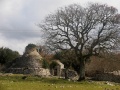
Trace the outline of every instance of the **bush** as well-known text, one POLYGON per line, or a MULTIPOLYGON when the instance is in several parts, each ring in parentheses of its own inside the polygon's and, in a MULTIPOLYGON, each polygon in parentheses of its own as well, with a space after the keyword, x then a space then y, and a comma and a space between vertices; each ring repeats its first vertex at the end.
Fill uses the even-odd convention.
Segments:
POLYGON ((47 60, 43 59, 42 67, 46 69, 50 68, 49 67, 49 62, 48 64, 47 60))
POLYGON ((58 65, 55 61, 52 61, 50 65, 50 68, 53 69, 58 65))
POLYGON ((20 56, 18 52, 16 51, 12 51, 12 50, 8 48, 2 48, 4 47, 0 48, 0 64, 2 64, 3 65, 13 61, 14 59, 20 56))

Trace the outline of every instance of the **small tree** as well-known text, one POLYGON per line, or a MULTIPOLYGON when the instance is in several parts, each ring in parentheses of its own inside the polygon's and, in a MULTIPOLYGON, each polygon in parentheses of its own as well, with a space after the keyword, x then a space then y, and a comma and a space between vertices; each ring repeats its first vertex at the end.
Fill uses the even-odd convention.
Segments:
POLYGON ((25 47, 25 51, 31 50, 37 47, 36 46, 35 44, 29 44, 25 47))
POLYGON ((43 59, 42 66, 43 68, 48 69, 49 68, 49 64, 47 60, 43 59))
POLYGON ((28 44, 25 48, 24 55, 27 54, 28 54, 32 51, 36 50, 36 45, 34 44, 30 44, 32 43, 28 44))
POLYGON ((54 69, 58 64, 54 61, 53 60, 50 64, 50 69, 54 69))
POLYGON ((62 8, 58 10, 53 14, 48 15, 48 17, 46 17, 44 22, 39 25, 41 29, 45 32, 45 36, 47 37, 47 41, 46 42, 48 46, 49 47, 53 50, 64 50, 68 49, 73 50, 76 56, 76 58, 79 62, 80 70, 79 80, 84 80, 85 78, 85 64, 86 60, 90 59, 91 56, 95 55, 99 55, 99 53, 103 51, 106 52, 110 51, 115 48, 118 43, 119 39, 120 29, 120 14, 118 13, 116 8, 103 4, 104 5, 96 3, 94 4, 89 4, 89 6, 87 7, 83 7, 77 4, 74 4, 64 8, 62 8))

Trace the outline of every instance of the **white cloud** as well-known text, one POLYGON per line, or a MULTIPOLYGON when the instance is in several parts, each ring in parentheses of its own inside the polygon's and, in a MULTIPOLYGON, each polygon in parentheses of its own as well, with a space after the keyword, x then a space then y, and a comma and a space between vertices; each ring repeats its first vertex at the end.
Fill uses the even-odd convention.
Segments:
POLYGON ((120 4, 119 6, 120 0, 112 0, 114 1, 106 0, 83 0, 85 1, 77 0, 0 0, 0 47, 3 46, 11 48, 11 49, 19 51, 22 55, 22 53, 24 50, 25 46, 29 43, 43 43, 43 41, 41 37, 41 32, 39 32, 39 28, 34 24, 39 23, 44 19, 44 17, 50 13, 54 12, 56 10, 60 7, 70 5, 68 4, 78 3, 84 6, 85 5, 89 2, 97 2, 106 3, 109 5, 111 5, 118 8, 120 11, 120 4))
POLYGON ((13 50, 18 51, 19 51, 20 54, 23 54, 24 51, 26 46, 30 43, 35 43, 33 44, 42 43, 40 44, 45 43, 41 40, 43 39, 37 38, 30 38, 25 40, 21 40, 13 39, 8 40, 8 38, 4 37, 0 32, 0 38, 1 36, 0 40, 1 44, 0 42, 0 46, 7 47, 8 47, 13 50))

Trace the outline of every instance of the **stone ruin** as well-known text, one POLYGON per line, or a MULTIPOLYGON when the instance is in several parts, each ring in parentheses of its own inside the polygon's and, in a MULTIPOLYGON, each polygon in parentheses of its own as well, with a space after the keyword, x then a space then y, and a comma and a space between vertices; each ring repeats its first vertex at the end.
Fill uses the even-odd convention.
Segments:
MULTIPOLYGON (((54 69, 49 69, 51 70, 43 68, 42 67, 42 61, 43 63, 41 55, 39 53, 38 47, 27 48, 29 47, 27 46, 25 50, 25 52, 21 57, 17 58, 10 63, 10 66, 7 67, 6 72, 6 73, 21 74, 28 74, 32 75, 45 76, 54 76, 63 77, 64 79, 65 75, 65 71, 64 64, 63 64, 58 60, 52 60, 54 61, 58 64, 57 65, 54 69)), ((73 79, 77 77, 75 76, 78 76, 76 72, 74 70, 70 70, 69 68, 68 73, 68 78, 73 79)))
POLYGON ((64 64, 63 64, 58 60, 54 60, 51 62, 55 62, 57 65, 55 67, 50 70, 51 74, 51 75, 56 76, 62 77, 60 76, 62 76, 62 72, 64 68, 64 64))
POLYGON ((34 75, 45 76, 49 76, 50 75, 50 71, 47 69, 42 68, 42 58, 38 52, 37 53, 36 47, 30 48, 26 47, 25 52, 22 56, 14 60, 11 64, 6 70, 6 73, 22 74, 29 74, 34 75))
MULTIPOLYGON (((65 75, 65 71, 64 64, 62 63, 58 60, 54 60, 52 61, 57 63, 57 64, 54 68, 50 70, 52 76, 54 76, 63 77, 64 79, 65 75)), ((72 80, 78 80, 78 75, 76 71, 69 69, 67 71, 67 77, 72 80)))

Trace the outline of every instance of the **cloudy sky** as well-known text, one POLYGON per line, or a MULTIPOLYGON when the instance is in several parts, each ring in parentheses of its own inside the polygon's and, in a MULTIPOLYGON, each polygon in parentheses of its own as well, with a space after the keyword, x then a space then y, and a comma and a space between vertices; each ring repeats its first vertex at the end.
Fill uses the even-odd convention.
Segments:
POLYGON ((48 14, 53 12, 59 8, 59 7, 63 7, 69 5, 69 4, 78 3, 82 5, 86 5, 89 2, 97 2, 110 5, 116 7, 119 11, 120 13, 120 0, 0 0, 0 47, 8 47, 13 50, 19 51, 19 52, 21 55, 24 51, 25 46, 29 43, 33 43, 37 44, 38 43, 42 44, 43 43, 42 36, 40 31, 40 27, 39 29, 36 24, 40 23, 48 14))

